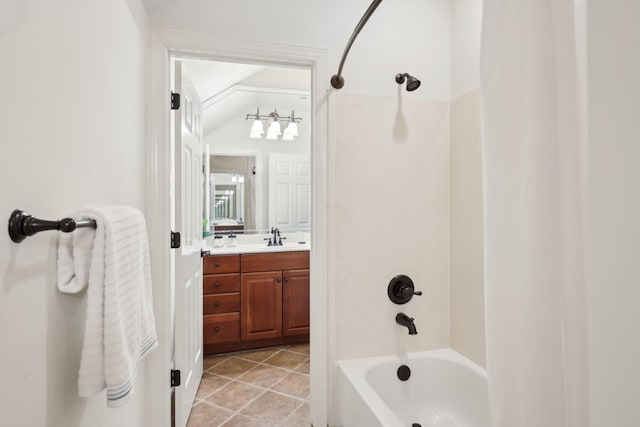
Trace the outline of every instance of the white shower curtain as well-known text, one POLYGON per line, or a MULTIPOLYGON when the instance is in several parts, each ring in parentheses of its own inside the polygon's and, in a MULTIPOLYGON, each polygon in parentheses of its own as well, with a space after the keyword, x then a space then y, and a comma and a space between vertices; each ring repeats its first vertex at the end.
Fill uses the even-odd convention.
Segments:
POLYGON ((483 160, 485 203, 485 259, 487 342, 487 366, 494 425, 498 427, 588 427, 584 246, 584 140, 578 102, 574 15, 574 0, 484 0, 481 60, 481 90, 483 101, 483 160))

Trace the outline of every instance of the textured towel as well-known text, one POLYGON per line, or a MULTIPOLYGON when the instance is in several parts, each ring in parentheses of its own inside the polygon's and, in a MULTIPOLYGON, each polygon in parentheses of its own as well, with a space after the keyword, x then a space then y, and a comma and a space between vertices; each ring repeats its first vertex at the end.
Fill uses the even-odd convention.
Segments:
POLYGON ((78 382, 80 396, 89 397, 107 388, 107 404, 112 407, 119 406, 127 402, 133 391, 137 364, 151 350, 158 346, 153 312, 149 252, 145 220, 141 212, 133 208, 122 206, 93 206, 80 210, 75 217, 96 220, 97 229, 83 228, 70 233, 61 233, 58 246, 57 275, 58 290, 67 293, 76 293, 87 288, 87 315, 78 382))

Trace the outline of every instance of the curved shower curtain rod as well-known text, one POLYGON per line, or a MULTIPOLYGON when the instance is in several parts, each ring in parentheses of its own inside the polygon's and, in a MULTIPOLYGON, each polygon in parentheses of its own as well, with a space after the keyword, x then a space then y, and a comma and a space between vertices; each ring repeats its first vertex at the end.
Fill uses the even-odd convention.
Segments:
POLYGON ((337 73, 331 77, 331 84, 333 88, 338 89, 342 88, 344 85, 344 79, 342 76, 342 71, 346 58, 353 43, 355 39, 359 33, 370 17, 382 1, 383 0, 373 0, 373 1, 366 11, 363 16, 358 23, 355 29, 348 42, 343 54, 337 73))

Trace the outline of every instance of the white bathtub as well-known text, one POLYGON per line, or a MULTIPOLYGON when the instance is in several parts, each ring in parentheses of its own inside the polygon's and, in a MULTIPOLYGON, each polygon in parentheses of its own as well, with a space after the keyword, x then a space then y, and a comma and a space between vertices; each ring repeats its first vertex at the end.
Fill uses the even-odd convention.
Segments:
POLYGON ((337 386, 337 425, 341 427, 411 427, 415 422, 424 427, 491 427, 486 371, 453 350, 445 349, 415 353, 410 353, 403 357, 389 356, 342 361, 338 362, 337 386), (398 380, 397 369, 404 364, 410 368, 412 376, 406 381, 398 380))

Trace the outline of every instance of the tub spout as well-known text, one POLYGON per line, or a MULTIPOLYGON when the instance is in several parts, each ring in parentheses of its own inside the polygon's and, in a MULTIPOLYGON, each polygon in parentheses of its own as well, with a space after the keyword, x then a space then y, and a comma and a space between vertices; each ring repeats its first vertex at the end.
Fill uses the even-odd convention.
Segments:
POLYGON ((414 322, 414 318, 412 318, 403 313, 398 313, 396 317, 396 321, 399 325, 407 327, 409 332, 409 335, 416 335, 417 331, 414 322))

